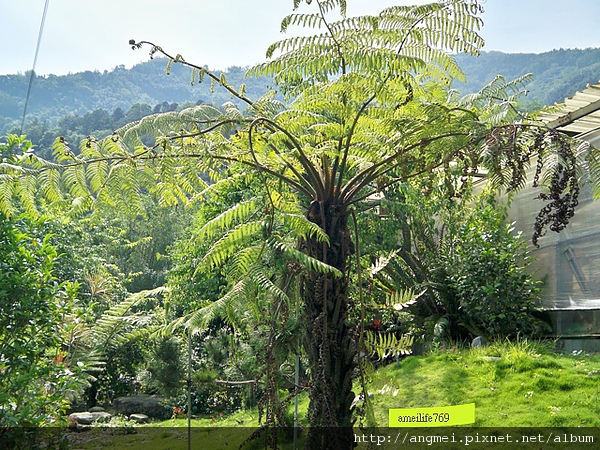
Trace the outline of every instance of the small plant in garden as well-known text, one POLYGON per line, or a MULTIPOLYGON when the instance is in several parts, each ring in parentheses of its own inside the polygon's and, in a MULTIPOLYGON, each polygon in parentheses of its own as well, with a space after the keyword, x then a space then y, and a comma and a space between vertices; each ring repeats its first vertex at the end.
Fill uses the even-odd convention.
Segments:
POLYGON ((185 416, 185 411, 181 408, 175 406, 171 408, 173 413, 172 418, 181 418, 185 416))

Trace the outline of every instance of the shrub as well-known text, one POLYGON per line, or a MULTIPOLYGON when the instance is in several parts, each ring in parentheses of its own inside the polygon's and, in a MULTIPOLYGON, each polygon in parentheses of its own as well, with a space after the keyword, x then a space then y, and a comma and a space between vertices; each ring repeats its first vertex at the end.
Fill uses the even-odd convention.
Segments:
POLYGON ((539 291, 539 285, 528 271, 531 259, 525 242, 518 233, 514 234, 512 224, 505 224, 506 214, 489 200, 477 204, 472 213, 457 232, 452 254, 448 258, 447 265, 453 269, 449 273, 449 283, 458 301, 460 322, 472 335, 481 335, 493 338, 513 338, 519 335, 532 336, 540 331, 539 321, 535 318, 537 295, 539 291))
POLYGON ((68 405, 66 398, 67 394, 81 388, 81 364, 66 360, 66 355, 61 347, 64 318, 72 311, 75 290, 72 285, 58 282, 52 273, 57 256, 55 248, 49 244, 49 236, 40 232, 41 227, 25 219, 9 220, 0 214, 0 423, 5 426, 29 427, 46 425, 57 421, 68 405))

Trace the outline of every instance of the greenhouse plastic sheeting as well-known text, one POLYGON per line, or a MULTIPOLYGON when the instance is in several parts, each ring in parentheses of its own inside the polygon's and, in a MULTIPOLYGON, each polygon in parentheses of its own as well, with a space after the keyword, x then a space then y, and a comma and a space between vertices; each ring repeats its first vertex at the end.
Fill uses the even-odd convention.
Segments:
MULTIPOLYGON (((533 266, 536 278, 543 281, 542 298, 542 307, 547 310, 554 311, 552 315, 556 333, 560 335, 579 336, 600 336, 600 201, 594 201, 589 187, 584 185, 581 189, 579 203, 574 216, 565 230, 559 233, 548 231, 546 235, 538 240, 539 248, 535 248, 531 243, 535 218, 544 204, 537 196, 541 192, 539 188, 533 188, 530 180, 527 187, 514 195, 509 212, 509 219, 515 222, 515 228, 523 233, 523 237, 527 240, 534 260, 533 266)), ((596 146, 600 146, 600 132, 590 133, 587 140, 596 146)))

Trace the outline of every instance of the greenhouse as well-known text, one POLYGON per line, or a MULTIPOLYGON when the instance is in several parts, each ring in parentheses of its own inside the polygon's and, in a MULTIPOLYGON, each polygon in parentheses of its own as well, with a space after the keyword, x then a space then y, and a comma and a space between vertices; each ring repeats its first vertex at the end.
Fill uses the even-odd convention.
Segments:
MULTIPOLYGON (((600 201, 593 201, 593 195, 589 186, 583 185, 580 194, 579 205, 568 227, 559 233, 549 232, 539 240, 539 248, 531 247, 535 262, 536 277, 545 282, 542 294, 542 307, 550 312, 556 336, 560 338, 560 344, 565 351, 600 351, 600 201)), ((594 84, 566 99, 564 105, 551 113, 545 113, 541 118, 550 126, 570 135, 586 141, 595 147, 600 147, 600 84, 594 84)), ((511 204, 510 217, 525 238, 530 238, 536 216, 542 205, 530 180, 526 188, 516 194, 511 204)))

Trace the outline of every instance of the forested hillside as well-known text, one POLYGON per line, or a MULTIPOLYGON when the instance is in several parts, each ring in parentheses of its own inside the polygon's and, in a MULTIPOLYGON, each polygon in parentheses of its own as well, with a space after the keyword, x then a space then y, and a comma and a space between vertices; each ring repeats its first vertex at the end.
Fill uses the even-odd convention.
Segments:
POLYGON ((529 109, 536 109, 546 105, 563 102, 565 98, 584 88, 590 83, 596 83, 600 78, 600 48, 582 50, 576 49, 561 49, 539 54, 508 54, 500 52, 483 52, 479 58, 466 55, 459 55, 458 60, 467 77, 467 83, 459 83, 454 86, 464 93, 475 92, 488 83, 499 73, 509 79, 513 79, 530 72, 535 77, 527 87, 529 92, 523 100, 523 105, 529 109))
MULTIPOLYGON (((175 110, 189 104, 210 103, 219 105, 232 99, 225 90, 213 89, 209 81, 191 83, 190 70, 174 64, 166 75, 167 59, 156 58, 127 69, 122 66, 106 72, 90 71, 62 76, 40 76, 34 78, 28 107, 27 118, 23 131, 42 153, 47 153, 57 135, 65 136, 73 144, 88 135, 104 137, 118 127, 152 113, 175 110)), ((562 49, 540 54, 509 54, 498 52, 484 52, 478 57, 459 55, 458 60, 467 77, 467 83, 455 83, 454 87, 464 94, 477 91, 499 74, 511 80, 527 73, 533 73, 534 79, 527 87, 529 92, 523 99, 523 106, 530 110, 558 102, 600 79, 600 49, 572 50, 562 49)), ((0 75, 0 134, 19 133, 29 78, 27 74, 0 75)), ((258 98, 270 90, 272 85, 268 78, 244 78, 245 68, 231 67, 224 72, 228 83, 236 87, 245 84, 249 98, 258 98)))
MULTIPOLYGON (((214 89, 209 80, 199 83, 197 77, 192 84, 190 70, 175 64, 167 70, 167 58, 156 58, 128 69, 120 66, 111 71, 89 71, 61 76, 50 75, 34 77, 27 112, 27 118, 23 132, 38 146, 47 147, 57 135, 67 135, 73 142, 90 134, 104 136, 112 132, 115 128, 153 113, 170 111, 192 104, 209 103, 219 105, 227 101, 234 101, 225 90, 214 89)), ((19 133, 30 73, 0 76, 0 134, 19 133)), ((271 89, 269 80, 265 78, 244 78, 245 68, 231 67, 224 72, 228 83, 237 88, 242 84, 246 84, 246 92, 253 98, 258 98, 271 89)))

